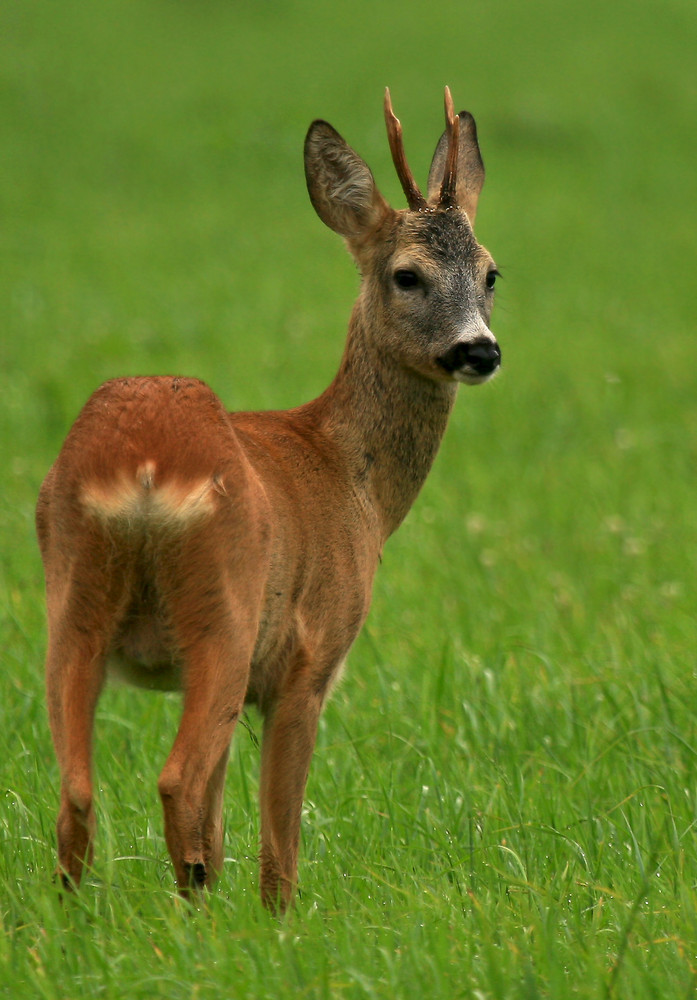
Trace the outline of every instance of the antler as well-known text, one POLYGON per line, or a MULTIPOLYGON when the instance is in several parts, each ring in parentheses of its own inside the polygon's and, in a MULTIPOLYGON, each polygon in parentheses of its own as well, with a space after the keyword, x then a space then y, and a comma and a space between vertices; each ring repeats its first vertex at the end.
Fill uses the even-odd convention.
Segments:
POLYGON ((458 146, 460 119, 454 112, 454 107, 450 89, 446 85, 445 90, 445 113, 446 129, 448 137, 448 149, 443 178, 441 185, 439 203, 440 207, 449 208, 457 206, 456 186, 457 182, 458 146))
POLYGON ((426 209, 427 203, 416 183, 407 162, 403 144, 401 123, 393 112, 389 88, 385 90, 385 118, 389 143, 394 165, 409 206, 413 210, 426 209))

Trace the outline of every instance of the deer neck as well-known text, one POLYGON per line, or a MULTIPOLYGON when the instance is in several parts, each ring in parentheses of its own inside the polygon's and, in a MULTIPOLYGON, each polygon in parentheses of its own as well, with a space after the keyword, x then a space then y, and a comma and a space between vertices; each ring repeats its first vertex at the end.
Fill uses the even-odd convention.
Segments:
POLYGON ((432 381, 401 365, 379 348, 363 300, 359 298, 352 313, 345 350, 339 370, 333 382, 316 403, 320 407, 325 428, 344 455, 357 488, 364 493, 378 514, 385 539, 399 526, 414 502, 432 466, 454 402, 457 386, 453 383, 432 381))

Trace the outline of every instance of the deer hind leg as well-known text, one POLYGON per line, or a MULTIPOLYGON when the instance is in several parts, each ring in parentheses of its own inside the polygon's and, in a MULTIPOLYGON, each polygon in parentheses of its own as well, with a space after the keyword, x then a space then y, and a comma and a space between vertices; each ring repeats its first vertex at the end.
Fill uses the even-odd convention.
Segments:
POLYGON ((183 710, 179 728, 172 750, 161 773, 158 784, 164 813, 166 843, 174 865, 176 881, 183 896, 212 885, 222 867, 223 855, 222 807, 225 775, 230 743, 237 719, 243 707, 247 684, 251 651, 237 640, 231 620, 225 630, 218 627, 213 635, 199 628, 199 637, 187 646, 185 654, 185 688, 183 710))
POLYGON ((260 890, 264 905, 275 913, 284 913, 290 904, 297 882, 297 866, 302 804, 322 706, 322 695, 315 690, 310 671, 304 663, 301 668, 292 672, 292 681, 266 719, 264 728, 260 788, 261 833, 260 870, 260 890))
POLYGON ((63 642, 49 644, 46 667, 49 718, 61 774, 61 804, 57 822, 58 872, 66 889, 79 886, 84 866, 92 864, 95 827, 91 765, 94 712, 104 679, 104 650, 96 650, 74 633, 63 642))
POLYGON ((61 803, 57 822, 58 872, 66 889, 79 886, 84 866, 92 863, 95 826, 92 777, 92 746, 95 708, 104 683, 107 652, 123 602, 113 594, 116 589, 122 590, 123 581, 96 579, 85 573, 85 585, 79 584, 77 572, 62 588, 49 588, 49 639, 46 662, 46 679, 49 720, 61 776, 61 803))
POLYGON ((223 799, 225 782, 229 753, 229 744, 214 769, 207 786, 204 804, 203 827, 203 850, 205 863, 210 872, 210 882, 214 881, 222 871, 223 863, 223 799))

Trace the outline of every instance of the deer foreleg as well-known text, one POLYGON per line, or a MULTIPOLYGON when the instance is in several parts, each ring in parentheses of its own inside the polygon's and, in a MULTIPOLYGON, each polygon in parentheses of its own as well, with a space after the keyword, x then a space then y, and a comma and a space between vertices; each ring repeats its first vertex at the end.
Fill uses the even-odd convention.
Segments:
POLYGON ((261 827, 260 886, 263 904, 273 911, 283 913, 290 903, 297 881, 297 865, 302 803, 317 732, 317 726, 322 704, 320 696, 314 692, 308 676, 303 672, 292 688, 284 694, 265 722, 263 742, 260 789, 261 827))

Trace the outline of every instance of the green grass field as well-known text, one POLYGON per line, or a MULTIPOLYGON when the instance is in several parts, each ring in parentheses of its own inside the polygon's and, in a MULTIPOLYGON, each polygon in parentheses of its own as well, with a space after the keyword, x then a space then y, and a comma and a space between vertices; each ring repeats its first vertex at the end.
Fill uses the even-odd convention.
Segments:
POLYGON ((176 0, 25 0, 0 11, 0 637, 2 656, 0 711, 0 996, 54 1000, 98 998, 531 998, 685 998, 697 995, 697 573, 697 396, 696 390, 697 10, 692 0, 465 3, 176 0), (253 712, 236 736, 226 792, 226 868, 204 911, 194 912, 176 900, 155 782, 176 730, 178 699, 121 688, 106 691, 96 723, 99 829, 95 866, 79 895, 61 907, 52 880, 58 780, 43 700, 44 606, 32 511, 39 485, 86 396, 106 377, 130 373, 183 373, 206 378, 230 408, 289 407, 325 388, 338 364, 358 277, 339 240, 316 220, 301 171, 303 134, 315 116, 329 119, 370 164, 386 197, 403 206, 382 123, 382 89, 389 83, 416 178, 423 182, 442 123, 443 84, 477 117, 487 174, 477 228, 503 273, 492 325, 503 350, 504 371, 491 386, 462 390, 435 468, 407 522, 386 547, 370 618, 323 718, 306 798, 297 907, 283 923, 267 916, 257 899, 259 719, 253 712))

